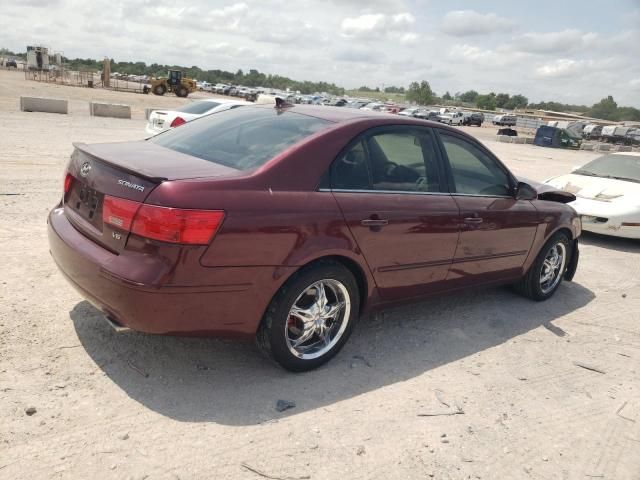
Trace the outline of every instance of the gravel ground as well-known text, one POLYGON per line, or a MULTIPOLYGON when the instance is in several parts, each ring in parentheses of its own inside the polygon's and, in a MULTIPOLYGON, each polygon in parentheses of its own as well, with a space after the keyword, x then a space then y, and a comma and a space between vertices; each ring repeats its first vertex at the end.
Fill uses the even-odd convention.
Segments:
MULTIPOLYGON (((564 283, 551 301, 535 304, 499 287, 413 304, 362 320, 344 350, 329 364, 314 372, 294 376, 264 361, 252 345, 209 339, 159 337, 140 334, 115 335, 101 319, 100 315, 67 284, 50 259, 46 237, 46 214, 61 195, 63 168, 75 141, 95 142, 137 139, 144 136, 144 106, 174 106, 186 100, 38 84, 25 81, 20 73, 0 71, 0 423, 0 477, 15 479, 87 478, 112 479, 284 478, 291 479, 521 479, 640 479, 640 242, 583 235, 581 264, 573 283, 564 283), (70 98, 71 115, 18 112, 19 94, 70 98), (92 98, 133 105, 133 120, 89 118, 86 101, 92 98), (279 399, 295 402, 295 407, 279 413, 275 407, 279 399)), ((466 128, 493 149, 516 173, 539 181, 593 159, 593 154, 494 142, 494 128, 466 128)))

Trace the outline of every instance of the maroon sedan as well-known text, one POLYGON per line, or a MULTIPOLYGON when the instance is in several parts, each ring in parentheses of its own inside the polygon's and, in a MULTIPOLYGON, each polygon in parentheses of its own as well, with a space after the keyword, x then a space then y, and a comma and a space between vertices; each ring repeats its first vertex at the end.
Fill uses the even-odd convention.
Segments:
POLYGON ((48 216, 50 250, 60 269, 76 289, 103 312, 113 327, 158 334, 212 335, 253 339, 284 368, 299 371, 317 367, 335 355, 347 340, 360 314, 395 303, 482 285, 514 284, 523 295, 542 301, 554 294, 563 278, 571 280, 577 265, 580 222, 574 210, 563 203, 572 199, 558 192, 539 192, 526 183, 519 182, 499 160, 479 142, 458 130, 421 120, 341 108, 281 105, 246 107, 205 117, 146 141, 75 146, 65 177, 63 198, 48 216))

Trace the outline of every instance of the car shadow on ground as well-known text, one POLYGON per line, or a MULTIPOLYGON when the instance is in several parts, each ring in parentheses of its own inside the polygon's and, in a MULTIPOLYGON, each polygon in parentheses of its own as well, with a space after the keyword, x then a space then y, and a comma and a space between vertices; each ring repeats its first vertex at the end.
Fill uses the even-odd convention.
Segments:
POLYGON ((480 289, 472 292, 428 300, 387 311, 361 320, 344 349, 329 363, 315 371, 299 374, 286 372, 265 359, 252 344, 203 338, 169 337, 133 333, 117 334, 106 324, 99 311, 85 301, 77 304, 70 313, 79 338, 86 351, 107 376, 132 398, 153 411, 180 421, 198 421, 237 425, 256 424, 322 407, 399 382, 413 378, 447 363, 456 361, 495 346, 544 325, 552 332, 556 329, 551 322, 589 303, 596 295, 577 283, 563 283, 553 298, 546 302, 533 302, 516 295, 506 288, 480 289), (278 398, 295 402, 297 407, 280 414, 274 409, 278 398))
POLYGON ((640 240, 616 237, 583 231, 580 240, 581 244, 599 247, 622 252, 633 253, 640 253, 640 240))

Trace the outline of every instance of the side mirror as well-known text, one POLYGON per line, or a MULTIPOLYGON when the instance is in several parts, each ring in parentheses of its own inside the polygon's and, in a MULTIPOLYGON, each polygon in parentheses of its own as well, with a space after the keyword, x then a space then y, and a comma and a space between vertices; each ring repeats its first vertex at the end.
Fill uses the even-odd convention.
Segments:
POLYGON ((538 193, 533 187, 528 184, 523 182, 519 182, 516 188, 516 196, 515 194, 517 200, 534 200, 538 198, 538 193))

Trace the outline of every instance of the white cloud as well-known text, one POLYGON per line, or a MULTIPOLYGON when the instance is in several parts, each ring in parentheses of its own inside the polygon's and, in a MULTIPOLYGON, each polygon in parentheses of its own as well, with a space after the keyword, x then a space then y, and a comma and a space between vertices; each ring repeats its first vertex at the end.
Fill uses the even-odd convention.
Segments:
MULTIPOLYGON (((41 43, 70 57, 93 58, 112 57, 119 61, 142 61, 234 71, 254 69, 297 79, 334 82, 345 87, 394 85, 406 87, 412 81, 428 80, 437 93, 470 90, 521 93, 533 100, 552 99, 590 104, 611 93, 620 105, 640 106, 640 64, 637 60, 640 30, 638 11, 609 16, 601 29, 595 21, 590 32, 580 30, 577 17, 555 18, 549 25, 562 25, 554 32, 520 31, 518 24, 544 31, 550 27, 537 19, 544 18, 534 4, 520 4, 507 14, 487 3, 447 13, 447 3, 424 0, 332 0, 325 2, 314 0, 194 0, 181 4, 171 0, 96 0, 81 2, 77 0, 0 0, 2 4, 0 47, 22 52, 27 44, 41 43), (38 5, 46 5, 46 15, 36 15, 38 5)), ((581 7, 581 21, 602 13, 584 1, 581 7)))
POLYGON ((493 70, 499 67, 510 65, 524 58, 524 55, 519 52, 515 52, 506 48, 496 49, 497 50, 481 48, 473 45, 461 44, 450 47, 448 55, 453 62, 467 63, 482 67, 488 70, 493 70))
POLYGON ((442 24, 442 30, 446 33, 453 36, 464 36, 483 35, 503 31, 509 31, 515 26, 515 22, 511 20, 493 13, 482 14, 472 10, 460 10, 458 11, 450 11, 444 16, 442 24))
POLYGON ((584 33, 578 30, 572 29, 567 29, 559 32, 531 33, 527 33, 516 39, 515 45, 522 51, 541 54, 563 54, 567 52, 574 52, 581 51, 587 48, 596 46, 599 40, 598 35, 594 33, 584 33))
POLYGON ((383 35, 394 34, 404 31, 415 23, 415 17, 410 13, 404 12, 392 15, 388 15, 380 13, 374 14, 366 14, 355 17, 348 17, 343 20, 341 24, 341 32, 344 37, 351 38, 370 38, 383 35))
POLYGON ((538 77, 547 78, 558 78, 577 75, 583 73, 587 67, 587 63, 581 60, 563 59, 559 59, 549 63, 548 63, 536 68, 535 72, 538 77))

